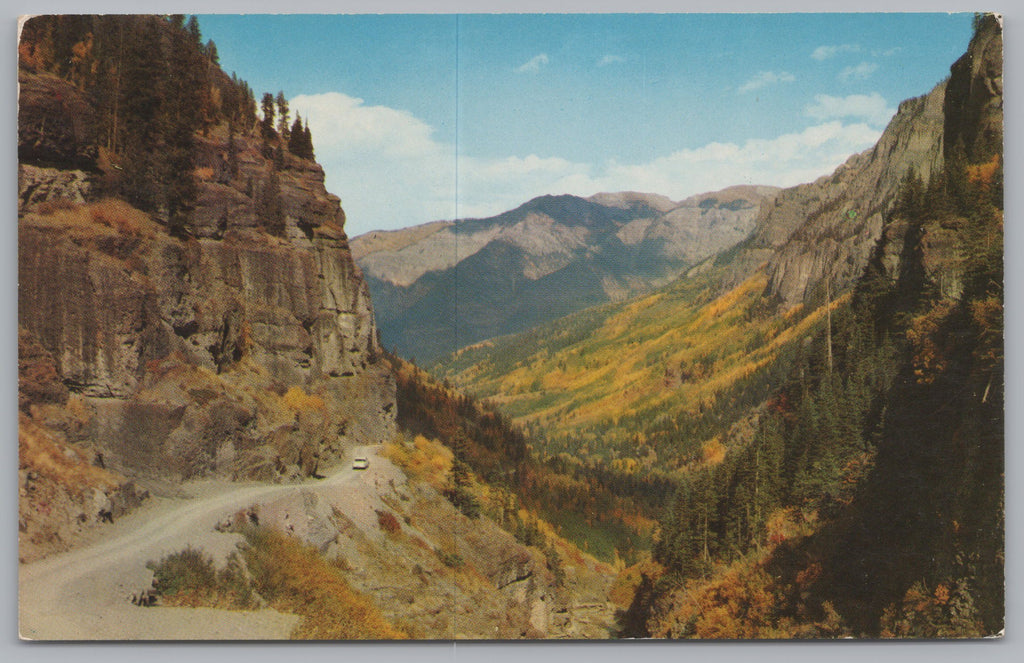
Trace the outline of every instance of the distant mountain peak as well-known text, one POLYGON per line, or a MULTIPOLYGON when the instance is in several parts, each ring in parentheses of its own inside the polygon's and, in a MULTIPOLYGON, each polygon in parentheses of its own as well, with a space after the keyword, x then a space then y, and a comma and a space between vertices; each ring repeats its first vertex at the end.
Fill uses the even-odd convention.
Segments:
POLYGON ((638 206, 643 205, 663 213, 669 211, 680 204, 663 195, 631 191, 624 191, 620 192, 600 192, 586 199, 609 207, 616 207, 624 209, 634 208, 638 206))
POLYGON ((744 239, 753 229, 762 201, 773 198, 777 190, 772 187, 740 186, 692 197, 679 204, 662 195, 637 192, 600 193, 588 198, 567 194, 538 196, 511 210, 491 217, 429 224, 397 231, 369 233, 352 239, 352 251, 368 278, 385 344, 419 359, 429 360, 467 344, 521 330, 592 305, 631 296, 669 282, 700 261, 744 239))

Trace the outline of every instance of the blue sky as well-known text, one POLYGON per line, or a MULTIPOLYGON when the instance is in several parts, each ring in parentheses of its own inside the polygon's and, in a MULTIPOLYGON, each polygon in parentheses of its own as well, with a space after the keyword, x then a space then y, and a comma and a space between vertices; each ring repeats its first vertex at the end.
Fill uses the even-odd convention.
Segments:
POLYGON ((317 157, 327 171, 327 187, 342 198, 352 236, 374 229, 403 227, 437 219, 497 214, 540 194, 633 190, 661 193, 674 199, 739 183, 791 185, 828 173, 852 153, 871 147, 901 100, 928 92, 965 50, 970 37, 970 14, 627 14, 465 15, 200 15, 202 35, 217 42, 222 66, 248 81, 256 93, 283 90, 294 108, 310 118, 317 157))

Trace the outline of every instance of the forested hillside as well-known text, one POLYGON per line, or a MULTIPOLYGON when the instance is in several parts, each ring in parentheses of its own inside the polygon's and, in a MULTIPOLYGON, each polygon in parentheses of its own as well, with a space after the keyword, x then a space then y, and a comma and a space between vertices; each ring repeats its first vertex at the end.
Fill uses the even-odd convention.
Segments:
POLYGON ((960 107, 998 108, 961 80, 998 50, 999 24, 989 16, 980 21, 970 53, 955 65, 946 95, 945 166, 926 180, 910 171, 865 274, 857 281, 851 299, 835 312, 830 326, 816 335, 789 371, 785 386, 774 393, 750 443, 725 456, 723 462, 685 478, 662 525, 655 555, 665 574, 637 594, 627 625, 630 633, 693 637, 788 637, 860 635, 892 637, 964 637, 998 633, 1003 625, 1003 540, 1002 167, 1000 134, 978 129, 979 118, 950 113, 960 107))
MULTIPOLYGON (((117 196, 164 221, 173 235, 184 236, 193 231, 192 213, 204 194, 201 182, 227 183, 238 176, 243 138, 255 135, 264 138, 263 150, 281 171, 286 152, 307 160, 314 159, 311 133, 298 116, 291 120, 285 95, 264 93, 259 117, 253 92, 245 81, 221 71, 214 41, 203 42, 196 17, 140 15, 63 15, 34 17, 24 23, 19 44, 20 69, 23 86, 19 135, 19 161, 37 165, 82 168, 91 174, 91 197, 117 196), (226 131, 226 149, 213 151, 210 138, 226 131)), ((251 184, 256 188, 260 215, 267 227, 284 232, 273 172, 251 184)))
POLYGON ((634 503, 660 524, 653 534, 653 557, 622 574, 623 635, 689 637, 976 636, 1000 631, 1003 613, 1002 184, 1001 24, 994 16, 978 16, 970 49, 931 94, 904 103, 875 149, 853 157, 833 175, 779 193, 750 237, 652 295, 587 310, 516 336, 479 343, 437 363, 434 369, 506 412, 536 440, 536 456, 551 466, 591 474, 603 488, 661 481, 675 493, 634 503))
POLYGON ((543 540, 537 528, 541 522, 553 534, 606 562, 638 560, 638 552, 646 548, 655 524, 651 516, 674 484, 663 475, 623 475, 600 463, 569 463, 540 452, 535 441, 506 419, 499 411, 429 377, 426 372, 393 356, 398 392, 398 425, 408 433, 442 441, 453 453, 452 475, 448 495, 464 512, 479 513, 482 505, 467 491, 469 471, 488 484, 492 516, 511 527, 524 542, 534 545, 543 540))

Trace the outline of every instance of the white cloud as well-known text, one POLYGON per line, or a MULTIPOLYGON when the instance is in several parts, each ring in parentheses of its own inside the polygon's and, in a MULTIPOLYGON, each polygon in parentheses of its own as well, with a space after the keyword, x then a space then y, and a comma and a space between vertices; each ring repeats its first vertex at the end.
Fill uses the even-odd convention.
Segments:
POLYGON ((382 106, 367 106, 363 100, 333 92, 316 95, 300 95, 290 101, 292 109, 306 119, 311 129, 317 159, 325 168, 327 189, 340 196, 348 219, 349 233, 358 234, 375 228, 408 226, 436 219, 454 218, 455 176, 454 149, 435 141, 431 127, 408 112, 382 106))
POLYGON ((792 82, 796 80, 794 75, 788 72, 783 72, 761 71, 737 89, 739 93, 746 93, 778 83, 785 83, 792 82))
POLYGON ((626 61, 622 56, 611 54, 606 54, 598 61, 597 66, 601 67, 606 66, 611 64, 622 63, 626 61))
POLYGON ((837 97, 823 94, 815 96, 815 103, 805 108, 805 115, 820 121, 835 119, 854 118, 863 120, 872 125, 884 125, 888 123, 895 111, 878 92, 874 92, 869 95, 857 94, 841 97, 837 97))
POLYGON ((812 52, 811 57, 816 60, 822 61, 843 53, 856 52, 860 51, 859 45, 853 44, 843 44, 839 45, 823 45, 818 47, 812 52))
POLYGON ((407 112, 381 106, 369 106, 362 100, 338 93, 294 97, 290 106, 309 121, 318 159, 325 169, 328 190, 340 196, 347 215, 347 231, 353 236, 375 229, 404 227, 440 219, 483 217, 506 211, 538 195, 567 193, 586 196, 602 191, 636 190, 660 193, 676 199, 737 184, 768 184, 784 186, 810 181, 833 170, 851 154, 872 146, 881 132, 863 123, 843 124, 841 117, 864 118, 878 103, 872 98, 846 97, 847 109, 862 108, 856 113, 839 111, 839 102, 824 97, 817 100, 813 117, 827 120, 802 131, 769 139, 752 139, 741 144, 716 142, 692 149, 683 149, 645 163, 626 164, 613 160, 595 164, 576 162, 555 156, 513 156, 502 158, 460 157, 458 163, 458 203, 456 207, 456 167, 454 146, 437 141, 430 126, 407 112))
POLYGON ((890 57, 902 51, 902 47, 897 46, 886 50, 876 50, 872 51, 872 55, 876 57, 890 57))
POLYGON ((515 68, 514 71, 518 73, 537 73, 541 68, 549 63, 549 57, 544 52, 535 56, 525 63, 515 68))
POLYGON ((856 80, 864 80, 870 77, 878 68, 877 64, 864 61, 855 66, 849 66, 845 68, 839 73, 838 78, 843 81, 856 80))
POLYGON ((844 125, 837 120, 808 128, 799 133, 787 134, 771 139, 752 139, 741 144, 716 142, 694 149, 681 150, 646 164, 632 165, 611 164, 598 181, 602 190, 637 190, 661 193, 677 200, 697 193, 716 190, 735 184, 764 184, 788 186, 812 180, 833 170, 852 154, 871 146, 878 139, 880 132, 863 124, 844 125))

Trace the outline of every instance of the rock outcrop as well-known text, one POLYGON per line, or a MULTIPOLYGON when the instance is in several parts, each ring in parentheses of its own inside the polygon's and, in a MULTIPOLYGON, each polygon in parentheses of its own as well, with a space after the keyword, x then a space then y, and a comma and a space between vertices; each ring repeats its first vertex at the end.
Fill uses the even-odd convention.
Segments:
POLYGON ((844 291, 860 276, 881 234, 886 218, 895 204, 900 186, 911 168, 925 180, 942 170, 943 156, 942 128, 945 87, 943 82, 927 95, 905 101, 874 147, 852 157, 829 176, 783 191, 763 213, 750 244, 750 250, 768 256, 769 285, 766 292, 787 307, 807 302, 825 300, 826 281, 833 292, 844 291))
POLYGON ((394 383, 387 368, 377 362, 380 350, 367 285, 350 255, 339 199, 326 191, 321 166, 287 153, 276 157, 256 136, 229 136, 223 125, 196 139, 198 195, 185 238, 172 237, 164 224, 116 199, 97 199, 109 174, 88 141, 88 100, 58 78, 21 72, 19 203, 19 323, 24 341, 50 356, 61 385, 83 398, 91 413, 89 441, 111 466, 131 476, 186 477, 214 472, 226 476, 270 478, 315 473, 353 442, 368 443, 386 440, 394 430, 394 383), (279 227, 272 235, 261 215, 260 194, 274 185, 280 211, 279 227), (69 107, 78 109, 76 118, 64 117, 69 107), (75 171, 53 165, 74 163, 75 171))
POLYGON ((1001 26, 996 16, 986 15, 966 54, 952 66, 950 79, 941 83, 925 96, 904 101, 874 147, 852 157, 833 173, 814 182, 786 189, 761 211, 756 229, 731 266, 733 276, 728 285, 736 283, 765 262, 769 280, 766 293, 786 308, 805 303, 822 303, 828 291, 840 293, 861 276, 895 207, 901 186, 911 170, 925 182, 944 171, 946 161, 959 145, 967 162, 980 163, 999 151, 1002 141, 1002 49, 1001 26))
POLYGON ((1003 45, 1001 19, 994 15, 979 16, 979 24, 968 50, 952 67, 944 105, 945 121, 945 146, 948 152, 961 145, 969 162, 978 163, 1001 151, 1003 139, 1003 84, 1002 80, 1003 62, 1003 45))
POLYGON ((58 166, 63 169, 90 167, 94 165, 99 153, 95 140, 95 110, 85 93, 69 82, 54 75, 31 73, 23 69, 19 73, 19 95, 18 152, 19 162, 58 166))

